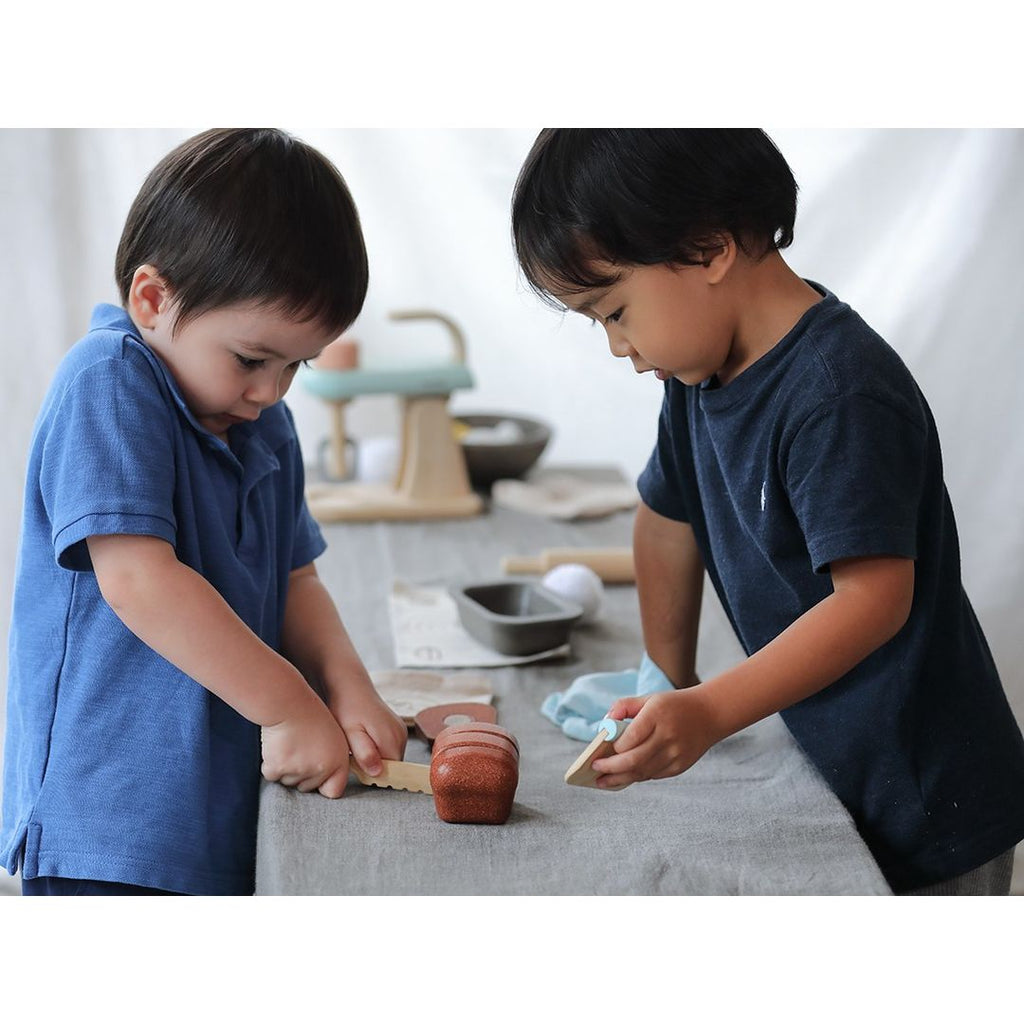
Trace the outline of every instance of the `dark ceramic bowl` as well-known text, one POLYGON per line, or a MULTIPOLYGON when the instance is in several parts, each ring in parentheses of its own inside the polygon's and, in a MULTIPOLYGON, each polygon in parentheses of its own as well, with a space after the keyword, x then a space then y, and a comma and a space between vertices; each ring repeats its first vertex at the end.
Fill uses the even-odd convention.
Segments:
POLYGON ((536 463, 550 441, 552 434, 551 428, 542 422, 521 415, 500 414, 453 414, 454 420, 471 428, 494 427, 506 422, 518 428, 519 436, 516 440, 488 442, 460 441, 465 458, 470 482, 474 488, 487 488, 496 480, 522 477, 536 463))

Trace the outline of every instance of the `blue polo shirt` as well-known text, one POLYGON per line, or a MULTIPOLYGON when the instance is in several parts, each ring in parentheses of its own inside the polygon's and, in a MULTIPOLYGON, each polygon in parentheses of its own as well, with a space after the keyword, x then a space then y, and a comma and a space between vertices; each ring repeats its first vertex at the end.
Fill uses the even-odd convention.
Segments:
POLYGON ((657 445, 638 483, 645 504, 668 518, 690 522, 710 578, 746 652, 753 655, 832 591, 828 565, 835 560, 863 556, 897 556, 915 560, 915 592, 909 620, 900 632, 841 679, 781 714, 787 726, 848 810, 894 890, 918 888, 974 869, 1024 838, 1024 741, 1005 697, 989 648, 961 582, 957 529, 943 477, 940 447, 932 415, 911 374, 895 352, 847 305, 817 285, 824 296, 773 349, 723 388, 712 379, 696 386, 666 381, 657 445))
POLYGON ((123 882, 194 894, 252 894, 253 888, 260 759, 260 729, 146 646, 121 623, 100 595, 85 541, 94 534, 139 534, 159 537, 173 545, 179 560, 204 576, 251 629, 273 649, 278 647, 290 570, 308 563, 326 548, 322 535, 305 507, 302 460, 290 412, 282 402, 264 411, 256 423, 231 426, 227 444, 201 427, 186 406, 168 369, 145 344, 122 308, 101 304, 93 313, 90 331, 65 357, 45 398, 32 438, 10 634, 7 728, 0 847, 7 870, 28 879, 45 875, 123 882))

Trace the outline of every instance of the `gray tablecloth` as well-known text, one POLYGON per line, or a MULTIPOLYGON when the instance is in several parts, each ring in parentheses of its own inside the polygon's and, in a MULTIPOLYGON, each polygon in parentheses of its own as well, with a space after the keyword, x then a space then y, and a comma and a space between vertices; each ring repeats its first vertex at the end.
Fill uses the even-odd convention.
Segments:
MULTIPOLYGON (((777 716, 721 742, 686 774, 609 793, 566 786, 563 772, 583 749, 538 712, 543 699, 585 672, 637 667, 641 644, 635 587, 609 585, 601 621, 574 631, 571 656, 558 661, 489 671, 500 723, 516 734, 521 748, 520 781, 512 816, 504 826, 453 825, 438 820, 431 796, 362 787, 353 781, 345 798, 335 801, 265 783, 261 794, 257 854, 257 894, 886 894, 889 889, 845 811, 803 755, 777 716)), ((499 578, 499 559, 506 554, 536 554, 542 547, 628 545, 633 516, 625 513, 586 523, 563 523, 498 508, 474 519, 417 523, 338 524, 324 527, 330 548, 317 564, 369 669, 395 667, 387 600, 393 578, 420 583, 450 583, 499 578)), ((429 762, 427 746, 411 738, 406 759, 429 762)))

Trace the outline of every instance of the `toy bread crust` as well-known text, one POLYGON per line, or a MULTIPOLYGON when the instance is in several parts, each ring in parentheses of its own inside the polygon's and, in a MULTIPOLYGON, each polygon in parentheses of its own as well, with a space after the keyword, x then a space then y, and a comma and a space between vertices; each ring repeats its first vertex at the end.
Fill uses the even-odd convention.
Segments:
POLYGON ((447 822, 482 824, 503 824, 510 815, 518 782, 518 745, 511 733, 497 726, 484 723, 467 723, 446 728, 436 738, 430 770, 430 781, 439 818, 447 822))

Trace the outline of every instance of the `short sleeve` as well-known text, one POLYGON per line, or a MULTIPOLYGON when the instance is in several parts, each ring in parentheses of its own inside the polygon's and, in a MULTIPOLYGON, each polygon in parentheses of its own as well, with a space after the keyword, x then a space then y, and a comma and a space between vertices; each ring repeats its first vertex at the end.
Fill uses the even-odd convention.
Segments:
MULTIPOLYGON (((308 564, 318 557, 326 550, 327 546, 321 530, 309 511, 304 498, 300 495, 295 527, 295 538, 291 569, 296 569, 308 564)), ((300 468, 299 476, 303 475, 300 468)))
POLYGON ((656 444, 637 482, 638 491, 645 504, 660 515, 678 521, 689 522, 691 517, 687 510, 684 481, 693 477, 692 450, 686 418, 685 397, 675 389, 683 387, 676 382, 668 382, 660 412, 656 444))
POLYGON ((791 505, 803 532, 814 571, 825 572, 831 562, 842 558, 876 556, 917 558, 917 527, 927 459, 927 427, 882 401, 862 394, 851 394, 819 405, 800 427, 789 447, 783 470, 791 505))
POLYGON ((288 438, 284 451, 288 452, 287 462, 291 475, 291 492, 294 527, 292 553, 290 571, 303 567, 321 555, 328 546, 319 527, 309 510, 305 498, 305 475, 303 461, 293 415, 286 403, 282 402, 279 407, 282 414, 288 438))
POLYGON ((91 570, 85 538, 95 535, 121 534, 154 535, 174 544, 176 531, 173 501, 175 470, 170 409, 151 367, 128 357, 106 359, 88 366, 68 382, 51 417, 43 446, 39 481, 42 499, 51 524, 55 558, 61 567, 79 571, 91 570))

